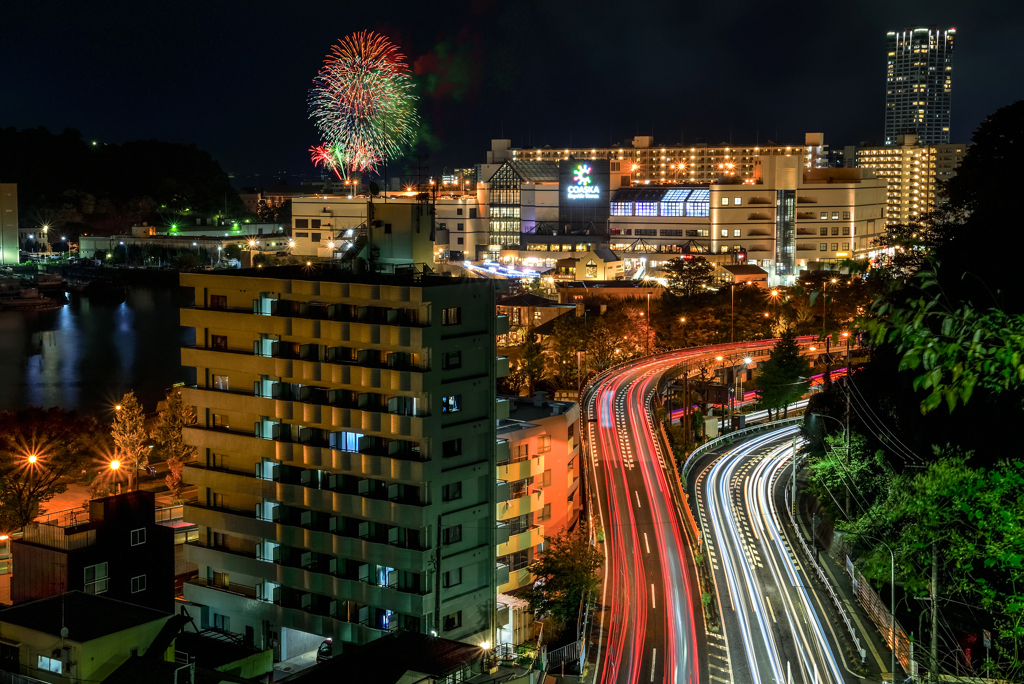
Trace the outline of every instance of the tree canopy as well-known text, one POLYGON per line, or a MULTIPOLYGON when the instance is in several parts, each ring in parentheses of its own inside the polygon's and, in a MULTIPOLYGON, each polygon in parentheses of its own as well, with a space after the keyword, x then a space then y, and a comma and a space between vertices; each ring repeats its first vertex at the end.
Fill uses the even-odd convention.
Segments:
POLYGON ((711 283, 714 266, 703 256, 696 256, 688 255, 684 257, 679 257, 669 260, 663 270, 669 282, 669 288, 673 293, 684 296, 690 296, 703 291, 711 283))
POLYGON ((782 409, 784 415, 788 414, 788 406, 798 400, 807 390, 809 386, 807 361, 801 357, 795 334, 790 330, 786 330, 772 349, 768 360, 761 365, 757 379, 757 391, 761 405, 770 411, 782 409))
POLYGON ((173 388, 166 397, 167 407, 159 412, 157 424, 150 434, 159 455, 167 460, 169 471, 166 479, 168 487, 176 499, 180 497, 183 486, 183 466, 195 456, 196 448, 184 442, 183 428, 196 424, 197 419, 194 407, 184 404, 179 390, 173 388))
POLYGON ((542 617, 551 617, 563 622, 576 619, 583 599, 594 595, 599 585, 598 571, 603 563, 603 556, 580 531, 570 533, 562 533, 547 539, 547 547, 540 555, 532 570, 537 580, 523 594, 533 612, 542 617))

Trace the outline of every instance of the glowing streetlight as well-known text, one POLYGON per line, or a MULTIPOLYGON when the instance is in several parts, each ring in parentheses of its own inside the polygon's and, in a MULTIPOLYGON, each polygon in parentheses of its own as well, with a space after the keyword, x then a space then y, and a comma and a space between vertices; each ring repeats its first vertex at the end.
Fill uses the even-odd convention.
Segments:
POLYGON ((122 407, 118 404, 119 405, 115 405, 115 411, 120 411, 122 407))
POLYGON ((33 464, 37 463, 38 459, 38 455, 36 454, 31 454, 27 456, 28 463, 33 464))
POLYGON ((113 471, 117 471, 121 468, 121 463, 119 459, 114 459, 109 462, 109 468, 113 471))

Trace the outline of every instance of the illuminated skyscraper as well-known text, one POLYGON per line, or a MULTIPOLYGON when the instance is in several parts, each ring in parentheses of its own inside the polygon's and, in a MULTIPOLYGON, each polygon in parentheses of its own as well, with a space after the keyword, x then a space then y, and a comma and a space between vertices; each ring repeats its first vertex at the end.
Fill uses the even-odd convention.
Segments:
POLYGON ((920 143, 927 144, 949 144, 952 59, 956 29, 940 30, 934 26, 905 27, 901 32, 888 32, 887 83, 885 129, 885 145, 894 145, 898 135, 916 134, 920 143))

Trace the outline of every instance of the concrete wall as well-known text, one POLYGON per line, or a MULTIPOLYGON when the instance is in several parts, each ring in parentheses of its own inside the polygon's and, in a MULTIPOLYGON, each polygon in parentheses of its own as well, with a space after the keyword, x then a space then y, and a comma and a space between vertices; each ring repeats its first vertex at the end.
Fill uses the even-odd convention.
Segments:
POLYGON ((19 263, 19 223, 18 206, 17 183, 0 183, 0 264, 15 265, 19 263))

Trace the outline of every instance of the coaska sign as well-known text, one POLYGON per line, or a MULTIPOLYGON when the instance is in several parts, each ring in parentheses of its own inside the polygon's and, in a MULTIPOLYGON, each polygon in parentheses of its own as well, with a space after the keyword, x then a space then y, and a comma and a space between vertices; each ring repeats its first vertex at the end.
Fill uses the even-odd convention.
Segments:
POLYGON ((591 173, 591 169, 590 165, 580 164, 575 169, 573 180, 573 184, 567 187, 567 197, 570 199, 599 199, 600 193, 598 186, 592 184, 591 173))

